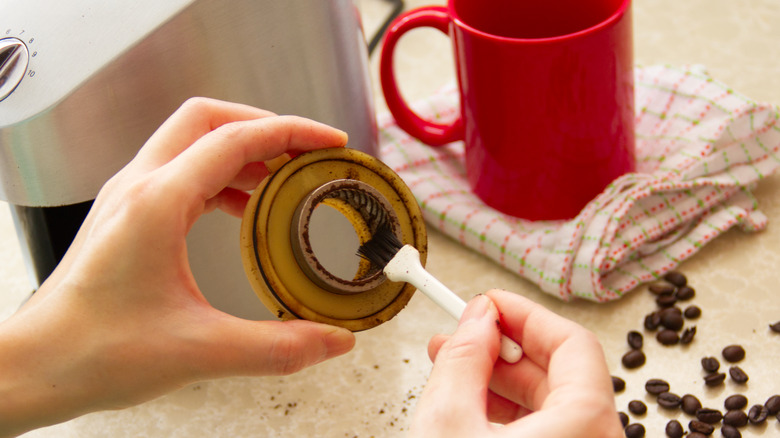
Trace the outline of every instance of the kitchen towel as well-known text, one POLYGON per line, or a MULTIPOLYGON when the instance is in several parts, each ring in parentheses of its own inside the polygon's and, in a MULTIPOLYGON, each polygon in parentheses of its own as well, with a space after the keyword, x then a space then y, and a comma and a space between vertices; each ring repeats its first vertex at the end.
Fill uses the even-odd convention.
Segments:
MULTIPOLYGON (((735 225, 746 232, 764 229, 768 219, 760 212, 751 191, 758 181, 774 172, 780 162, 780 116, 777 106, 755 102, 710 77, 702 67, 647 66, 635 68, 636 147, 637 171, 614 180, 572 220, 535 222, 504 215, 488 207, 472 194, 465 176, 463 142, 456 142, 437 148, 426 146, 400 129, 389 114, 380 115, 380 157, 408 184, 420 204, 427 222, 465 245, 489 257, 506 268, 536 283, 542 290, 566 300, 576 297, 602 302, 616 299, 640 284, 657 279, 697 252, 704 245, 735 225)), ((451 86, 412 106, 422 117, 440 121, 452 120, 459 110, 457 88, 451 86)))

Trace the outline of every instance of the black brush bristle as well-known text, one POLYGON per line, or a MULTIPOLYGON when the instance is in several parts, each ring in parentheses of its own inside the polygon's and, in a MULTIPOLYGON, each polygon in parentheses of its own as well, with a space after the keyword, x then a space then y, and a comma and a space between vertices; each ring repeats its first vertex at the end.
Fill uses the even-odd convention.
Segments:
POLYGON ((382 269, 386 266, 403 246, 402 244, 389 226, 385 224, 379 227, 374 234, 371 239, 359 247, 357 254, 361 257, 369 261, 374 265, 382 269))

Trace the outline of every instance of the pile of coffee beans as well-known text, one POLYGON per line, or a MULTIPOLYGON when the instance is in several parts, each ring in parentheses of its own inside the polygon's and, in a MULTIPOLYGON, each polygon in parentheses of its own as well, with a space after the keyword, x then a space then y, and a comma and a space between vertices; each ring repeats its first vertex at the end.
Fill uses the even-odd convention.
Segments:
MULTIPOLYGON (((707 438, 719 427, 724 438, 742 437, 740 430, 749 424, 761 424, 774 415, 780 422, 780 395, 773 395, 763 404, 755 404, 748 409, 748 398, 741 394, 734 394, 727 397, 724 402, 725 413, 718 409, 703 406, 700 400, 693 394, 679 395, 673 391, 668 382, 659 378, 651 378, 645 384, 645 391, 654 397, 659 407, 669 410, 681 410, 691 418, 686 428, 677 420, 671 420, 666 424, 665 433, 669 438, 707 438)), ((703 314, 698 306, 691 304, 681 308, 680 304, 695 298, 696 290, 688 284, 686 276, 676 270, 665 274, 662 280, 647 287, 655 297, 656 309, 645 316, 643 324, 646 331, 656 333, 655 339, 664 346, 685 345, 692 343, 696 334, 696 325, 686 325, 703 314)), ((746 350, 740 345, 735 344, 724 347, 720 355, 729 364, 728 375, 722 370, 720 361, 714 355, 701 358, 704 384, 709 387, 716 387, 724 384, 728 377, 736 384, 745 385, 749 379, 747 372, 737 364, 746 359, 746 350)), ((622 358, 622 365, 629 370, 645 365, 646 357, 643 351, 644 337, 639 331, 631 330, 627 335, 628 350, 622 358)), ((642 423, 631 423, 629 416, 624 412, 618 412, 627 438, 642 438, 646 432, 642 423)), ((648 411, 647 405, 640 400, 631 400, 626 408, 633 416, 642 416, 648 411)), ((625 390, 626 382, 618 376, 612 376, 613 388, 616 394, 625 390)), ((771 331, 780 333, 780 322, 768 325, 771 331)))

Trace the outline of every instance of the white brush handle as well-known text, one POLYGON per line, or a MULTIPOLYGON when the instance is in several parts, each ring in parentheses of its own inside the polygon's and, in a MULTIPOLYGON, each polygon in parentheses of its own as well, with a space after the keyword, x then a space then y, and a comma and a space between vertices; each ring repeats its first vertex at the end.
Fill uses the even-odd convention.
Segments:
MULTIPOLYGON (((384 272, 391 281, 403 281, 411 284, 422 292, 453 317, 459 320, 466 306, 466 302, 448 288, 421 266, 418 250, 409 245, 404 245, 385 267, 384 272)), ((509 363, 514 363, 520 360, 522 356, 522 349, 516 342, 502 334, 501 341, 500 357, 509 363)))

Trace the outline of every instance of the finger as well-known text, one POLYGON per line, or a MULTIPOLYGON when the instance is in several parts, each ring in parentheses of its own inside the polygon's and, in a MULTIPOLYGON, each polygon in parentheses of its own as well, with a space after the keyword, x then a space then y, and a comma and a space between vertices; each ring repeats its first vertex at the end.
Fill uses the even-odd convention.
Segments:
POLYGON ((203 346, 198 349, 203 353, 199 355, 204 372, 208 378, 238 375, 288 375, 349 351, 354 347, 355 337, 351 332, 343 328, 302 320, 281 322, 277 321, 248 321, 221 313, 204 336, 203 346))
POLYGON ((198 97, 186 101, 158 128, 138 154, 139 161, 150 161, 155 168, 171 160, 197 140, 208 133, 228 123, 276 116, 272 112, 246 105, 206 98, 198 97))
POLYGON ((252 162, 244 166, 238 173, 229 185, 229 187, 240 190, 246 190, 244 191, 254 190, 259 184, 269 173, 265 163, 259 162, 252 162))
MULTIPOLYGON (((489 386, 492 392, 505 399, 509 400, 513 403, 526 409, 538 409, 549 393, 547 382, 547 372, 530 359, 525 359, 513 364, 502 361, 497 361, 493 369, 493 374, 489 386)), ((429 356, 433 362, 443 344, 450 338, 445 335, 436 335, 429 341, 428 352, 429 356)))
POLYGON ((293 116, 279 116, 227 124, 203 136, 166 166, 168 189, 174 194, 193 201, 210 199, 231 183, 246 165, 253 162, 261 162, 278 156, 288 151, 304 151, 321 148, 345 146, 347 139, 346 133, 315 121, 293 116))
POLYGON ((243 218, 244 211, 250 198, 249 194, 243 191, 230 188, 225 188, 216 196, 206 201, 204 213, 210 212, 217 208, 229 214, 238 218, 243 218))
POLYGON ((503 291, 489 291, 488 295, 497 303, 505 324, 502 328, 511 337, 521 340, 526 356, 521 362, 524 372, 513 373, 500 363, 496 368, 496 386, 502 388, 517 388, 513 394, 501 393, 535 410, 557 403, 569 403, 560 394, 575 391, 597 399, 602 394, 611 394, 611 382, 601 346, 594 335, 580 326, 518 295, 503 291), (525 363, 527 358, 533 364, 525 363))
POLYGON ((514 421, 532 412, 528 409, 519 405, 514 402, 491 391, 488 393, 487 406, 488 420, 493 423, 506 424, 514 421))
POLYGON ((499 332, 496 326, 497 312, 490 299, 485 296, 478 296, 470 301, 464 312, 457 330, 439 349, 433 369, 415 414, 415 423, 447 423, 452 427, 468 426, 464 422, 477 422, 471 426, 483 426, 487 423, 486 417, 488 385, 493 367, 498 355, 499 345, 499 332))

